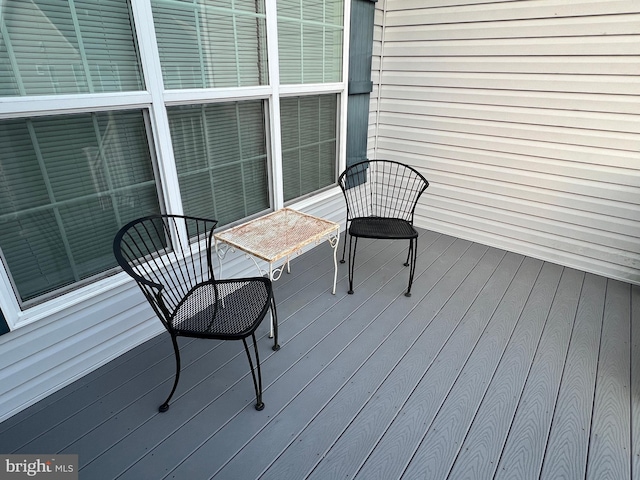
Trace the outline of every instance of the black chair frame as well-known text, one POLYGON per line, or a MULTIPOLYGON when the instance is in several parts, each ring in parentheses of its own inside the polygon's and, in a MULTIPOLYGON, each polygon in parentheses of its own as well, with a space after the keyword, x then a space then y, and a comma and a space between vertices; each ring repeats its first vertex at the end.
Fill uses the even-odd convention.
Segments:
POLYGON ((113 247, 115 256, 119 264, 136 282, 171 337, 176 363, 176 372, 171 392, 159 408, 159 412, 166 412, 178 385, 181 369, 180 351, 177 337, 187 337, 226 340, 242 340, 248 358, 256 396, 255 409, 263 410, 260 361, 255 331, 269 311, 273 318, 274 340, 273 350, 279 350, 277 331, 277 311, 271 281, 263 277, 257 277, 219 280, 215 279, 212 258, 213 232, 218 221, 194 217, 168 214, 146 216, 130 222, 121 228, 114 238, 113 247), (253 342, 253 360, 247 341, 249 335, 253 342))
POLYGON ((368 238, 398 240, 409 240, 409 247, 407 257, 404 265, 409 267, 409 282, 405 296, 410 297, 416 266, 418 233, 413 226, 415 210, 420 197, 430 184, 424 176, 410 166, 392 160, 367 160, 348 167, 339 177, 338 184, 343 192, 346 203, 346 230, 341 263, 345 263, 346 237, 349 236, 349 294, 353 294, 353 282, 357 244, 359 238, 368 238))

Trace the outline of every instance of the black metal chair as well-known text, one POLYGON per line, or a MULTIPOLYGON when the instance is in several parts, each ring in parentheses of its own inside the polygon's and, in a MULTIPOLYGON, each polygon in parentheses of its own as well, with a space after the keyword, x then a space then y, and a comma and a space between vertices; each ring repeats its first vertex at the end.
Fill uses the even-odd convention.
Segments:
MULTIPOLYGON (((410 296, 415 271, 418 233, 413 226, 415 208, 420 197, 429 185, 428 181, 418 172, 411 167, 398 162, 386 160, 369 160, 352 165, 341 174, 338 181, 344 195, 347 207, 346 235, 349 235, 349 294, 353 294, 353 277, 356 250, 358 238, 369 238, 399 240, 409 240, 409 250, 405 266, 410 266, 408 288, 405 296, 410 296)), ((345 263, 346 237, 345 239, 341 263, 345 263)))
POLYGON ((171 336, 176 358, 176 373, 173 388, 165 401, 159 408, 159 412, 166 412, 178 384, 181 367, 177 336, 229 340, 242 340, 249 362, 256 395, 256 410, 263 410, 260 363, 255 331, 270 310, 272 315, 274 331, 274 341, 273 350, 278 350, 276 308, 271 281, 263 277, 217 280, 213 277, 212 248, 213 231, 218 221, 177 215, 152 215, 135 220, 122 227, 115 237, 113 244, 114 254, 119 264, 136 282, 171 336), (253 340, 255 367, 247 342, 249 335, 253 340))

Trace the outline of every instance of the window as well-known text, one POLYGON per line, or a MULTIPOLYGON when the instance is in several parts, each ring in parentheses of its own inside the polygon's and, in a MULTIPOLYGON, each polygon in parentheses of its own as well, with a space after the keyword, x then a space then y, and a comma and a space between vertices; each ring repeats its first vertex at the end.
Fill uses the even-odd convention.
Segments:
POLYGON ((16 96, 130 91, 143 89, 142 73, 139 65, 128 5, 122 0, 29 0, 7 0, 2 2, 0 20, 2 35, 0 43, 0 96, 16 96))
POLYGON ((0 292, 0 306, 10 324, 28 317, 30 308, 76 289, 73 298, 92 295, 91 289, 78 289, 117 270, 110 245, 117 230, 131 219, 157 212, 180 213, 217 219, 219 228, 265 212, 335 185, 339 146, 339 120, 347 84, 342 80, 344 16, 345 0, 3 0, 0 9, 0 285, 12 284, 13 292, 0 292))
POLYGON ((220 225, 225 225, 269 208, 268 173, 263 101, 251 101, 206 105, 171 107, 168 112, 183 206, 184 210, 191 215, 217 219, 220 225))
POLYGON ((266 27, 265 23, 264 0, 196 0, 188 2, 181 0, 152 0, 153 13, 164 82, 166 89, 248 86, 267 84, 266 27))
POLYGON ((343 17, 344 4, 342 0, 327 0, 323 1, 305 0, 277 0, 280 68, 280 76, 282 84, 300 84, 337 82, 341 80, 342 67, 343 17))
POLYGON ((284 200, 288 201, 336 183, 336 166, 337 144, 336 134, 337 114, 337 94, 287 98, 281 99, 281 111, 284 184, 284 200))
POLYGON ((116 266, 111 249, 112 239, 120 226, 136 217, 160 211, 149 149, 143 111, 96 113, 0 121, 0 246, 21 301, 25 302, 69 284, 75 283, 116 266))

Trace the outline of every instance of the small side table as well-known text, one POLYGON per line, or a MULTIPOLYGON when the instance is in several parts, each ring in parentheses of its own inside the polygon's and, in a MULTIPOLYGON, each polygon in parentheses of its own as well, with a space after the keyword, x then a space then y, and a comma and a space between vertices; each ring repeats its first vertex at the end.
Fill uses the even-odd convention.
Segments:
POLYGON ((253 260, 261 275, 267 275, 273 282, 279 279, 285 267, 290 271, 290 259, 293 255, 300 254, 304 247, 313 243, 318 244, 327 239, 333 249, 334 273, 332 294, 335 294, 337 278, 337 248, 339 241, 339 224, 288 208, 284 208, 221 232, 214 234, 216 252, 220 261, 220 277, 222 269, 222 262, 228 250, 240 250, 253 260), (261 267, 256 258, 260 259, 268 263, 268 271, 261 267), (275 267, 280 261, 284 262, 275 267))

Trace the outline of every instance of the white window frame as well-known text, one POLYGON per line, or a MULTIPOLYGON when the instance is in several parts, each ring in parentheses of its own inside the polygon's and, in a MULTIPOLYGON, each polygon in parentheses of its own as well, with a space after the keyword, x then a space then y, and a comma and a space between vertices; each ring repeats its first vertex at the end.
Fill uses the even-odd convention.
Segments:
MULTIPOLYGON (((165 91, 152 14, 151 0, 130 0, 146 91, 0 98, 0 119, 118 110, 143 109, 148 110, 152 135, 150 139, 156 155, 156 171, 159 177, 161 195, 159 199, 161 207, 172 213, 183 214, 177 173, 169 128, 167 106, 227 101, 262 99, 267 102, 267 144, 269 148, 269 189, 273 210, 284 207, 281 134, 280 123, 280 97, 337 93, 339 104, 337 173, 346 168, 346 136, 350 11, 350 0, 344 0, 342 81, 324 84, 280 85, 276 0, 265 0, 269 83, 263 86, 177 90, 165 91)), ((93 282, 22 310, 4 262, 0 262, 0 307, 11 330, 15 330, 97 298, 103 299, 118 294, 131 280, 122 272, 93 282)), ((335 186, 292 203, 293 208, 302 208, 332 197, 340 190, 335 186)))

